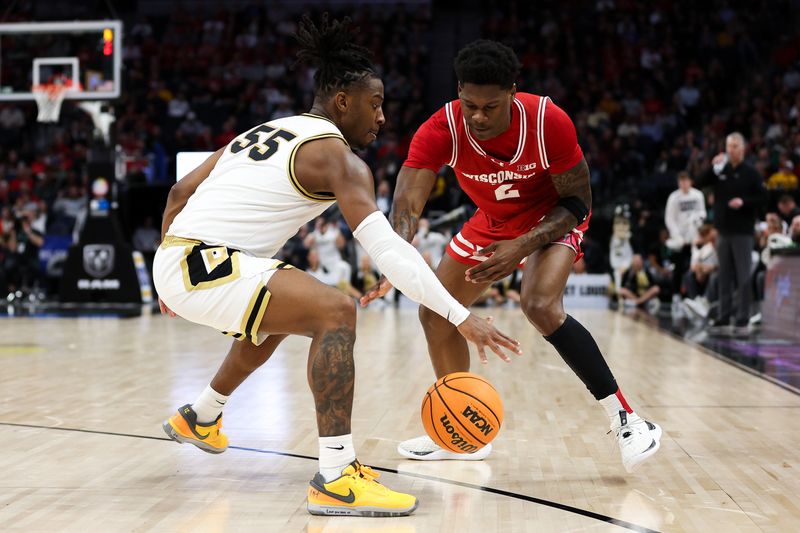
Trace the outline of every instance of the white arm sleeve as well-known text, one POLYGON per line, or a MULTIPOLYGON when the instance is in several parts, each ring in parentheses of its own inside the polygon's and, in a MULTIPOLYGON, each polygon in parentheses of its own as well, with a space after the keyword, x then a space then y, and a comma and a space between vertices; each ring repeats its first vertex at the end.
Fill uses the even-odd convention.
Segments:
POLYGON ((411 299, 427 307, 458 327, 469 315, 469 311, 454 298, 441 284, 433 272, 413 246, 404 240, 394 232, 385 216, 379 211, 375 211, 365 218, 352 233, 376 263, 379 269, 393 285, 411 299))

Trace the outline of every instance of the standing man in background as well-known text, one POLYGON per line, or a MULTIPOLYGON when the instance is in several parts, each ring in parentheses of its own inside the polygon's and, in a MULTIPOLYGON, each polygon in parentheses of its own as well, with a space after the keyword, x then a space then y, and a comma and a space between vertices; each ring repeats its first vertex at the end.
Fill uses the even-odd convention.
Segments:
POLYGON ((749 333, 749 323, 752 294, 750 279, 752 264, 751 253, 754 247, 754 227, 759 210, 766 204, 766 191, 763 178, 755 168, 744 160, 746 146, 744 136, 737 131, 727 135, 725 153, 719 153, 712 159, 712 166, 698 178, 698 187, 712 186, 715 199, 715 226, 718 230, 717 251, 719 263, 719 284, 720 304, 714 332, 735 335, 749 333), (734 317, 733 300, 735 287, 738 291, 734 317))
POLYGON ((700 190, 693 188, 693 180, 687 171, 681 171, 678 175, 678 189, 671 193, 667 201, 665 211, 665 224, 669 232, 669 237, 667 245, 673 253, 673 261, 674 267, 672 279, 672 287, 673 301, 679 301, 681 297, 680 293, 683 276, 689 268, 691 256, 692 244, 698 237, 698 229, 706 217, 705 198, 700 190))

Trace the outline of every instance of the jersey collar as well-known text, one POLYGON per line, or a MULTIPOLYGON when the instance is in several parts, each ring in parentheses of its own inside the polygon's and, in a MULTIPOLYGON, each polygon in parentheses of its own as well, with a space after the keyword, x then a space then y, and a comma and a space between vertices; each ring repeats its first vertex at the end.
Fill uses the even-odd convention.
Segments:
POLYGON ((462 112, 462 118, 467 138, 471 146, 481 155, 501 165, 513 164, 517 162, 522 155, 526 140, 527 134, 527 117, 523 106, 519 100, 515 96, 514 102, 520 117, 519 122, 518 143, 516 151, 514 155, 510 161, 506 162, 493 157, 486 153, 483 149, 473 137, 462 112))

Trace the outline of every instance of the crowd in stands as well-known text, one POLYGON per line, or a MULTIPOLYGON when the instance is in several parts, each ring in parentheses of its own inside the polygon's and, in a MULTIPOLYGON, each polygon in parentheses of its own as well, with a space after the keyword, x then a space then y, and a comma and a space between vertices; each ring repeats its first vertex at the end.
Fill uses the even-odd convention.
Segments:
MULTIPOLYGON (((593 228, 585 241, 586 260, 576 268, 595 272, 618 271, 617 286, 628 267, 627 286, 637 300, 645 294, 668 303, 675 295, 689 300, 706 294, 713 278, 715 196, 704 190, 704 215, 682 229, 670 228, 664 217, 680 171, 691 181, 708 171, 730 132, 741 131, 746 141, 746 160, 762 175, 768 194, 759 209, 757 252, 779 233, 791 241, 796 222, 800 152, 800 10, 795 2, 759 0, 740 9, 723 0, 697 4, 687 0, 651 3, 626 0, 587 0, 573 3, 538 2, 482 3, 475 14, 481 37, 497 39, 515 48, 523 64, 518 90, 548 95, 572 117, 591 172, 594 200, 593 228), (611 221, 623 218, 628 229, 610 231, 611 221), (642 290, 640 270, 647 272, 648 286, 642 290), (614 246, 627 240, 628 252, 614 246)), ((214 150, 257 121, 306 111, 311 105, 312 72, 294 66, 295 45, 292 40, 296 16, 259 6, 206 13, 178 10, 168 16, 133 16, 126 19, 124 96, 115 104, 117 141, 132 161, 129 181, 170 182, 173 157, 178 150, 214 150)), ((0 205, 3 209, 1 259, 28 253, 45 233, 70 234, 84 195, 86 153, 92 125, 84 113, 66 108, 55 135, 45 143, 33 126, 34 110, 32 106, 4 105, 0 109, 0 205)), ((380 209, 388 213, 395 178, 415 128, 434 110, 423 107, 426 84, 439 73, 429 72, 433 6, 401 5, 346 9, 360 29, 359 40, 374 51, 386 88, 386 129, 364 155, 375 175, 380 209)), ((362 279, 371 279, 345 226, 335 214, 303 231, 288 243, 283 256, 301 268, 315 261, 307 252, 315 247, 323 270, 336 271, 336 284, 363 289, 362 279), (348 267, 330 266, 331 245, 348 267), (319 225, 340 233, 332 246, 319 225)), ((466 201, 445 172, 428 206, 442 213, 457 207, 466 201)), ((432 228, 446 241, 453 224, 432 228)), ((433 247, 422 234, 419 248, 432 256, 433 247)))

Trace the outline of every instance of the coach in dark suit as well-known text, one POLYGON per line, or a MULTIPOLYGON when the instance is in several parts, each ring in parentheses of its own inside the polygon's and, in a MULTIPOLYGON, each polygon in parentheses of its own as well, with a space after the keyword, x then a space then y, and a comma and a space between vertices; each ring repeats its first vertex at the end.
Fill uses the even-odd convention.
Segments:
POLYGON ((719 282, 720 302, 717 325, 724 328, 732 323, 734 333, 748 333, 752 293, 750 283, 752 260, 751 253, 754 247, 754 227, 759 211, 766 203, 766 191, 763 178, 755 168, 744 161, 745 141, 741 133, 735 132, 727 135, 725 152, 714 157, 711 168, 701 175, 697 183, 698 187, 713 186, 715 198, 715 225, 718 231, 717 251, 719 260, 719 282), (734 289, 738 289, 736 308, 732 309, 734 289))

